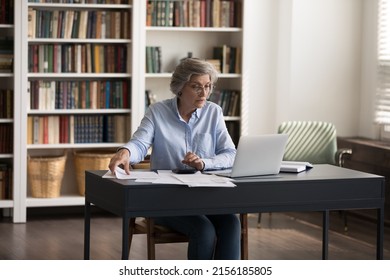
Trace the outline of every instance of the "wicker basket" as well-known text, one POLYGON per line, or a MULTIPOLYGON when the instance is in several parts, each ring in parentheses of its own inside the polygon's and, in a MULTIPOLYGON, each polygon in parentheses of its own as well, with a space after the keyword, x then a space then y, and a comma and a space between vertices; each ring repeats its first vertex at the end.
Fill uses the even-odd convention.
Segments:
POLYGON ((62 181, 63 180, 66 161, 67 156, 65 154, 64 156, 48 157, 28 157, 28 177, 30 182, 31 192, 32 197, 39 198, 52 198, 59 197, 61 189, 62 181))
POLYGON ((107 170, 110 160, 114 155, 115 153, 111 151, 106 152, 96 151, 90 152, 74 152, 74 163, 76 172, 76 176, 79 194, 84 196, 85 192, 85 170, 107 170))

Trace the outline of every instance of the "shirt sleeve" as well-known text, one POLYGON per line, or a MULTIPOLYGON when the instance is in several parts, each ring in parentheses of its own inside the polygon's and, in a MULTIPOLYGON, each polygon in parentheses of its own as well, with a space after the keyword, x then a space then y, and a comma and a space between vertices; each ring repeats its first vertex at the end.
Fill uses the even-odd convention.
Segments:
POLYGON ((227 129, 225 121, 223 117, 222 111, 220 111, 217 121, 216 129, 215 133, 215 156, 211 158, 203 158, 204 166, 204 170, 217 169, 221 169, 232 168, 236 153, 236 148, 227 129))
POLYGON ((148 109, 135 133, 133 135, 130 141, 125 144, 120 148, 125 148, 129 150, 131 154, 130 159, 130 164, 134 164, 138 163, 143 160, 146 156, 149 148, 152 144, 154 136, 154 125, 151 119, 151 113, 148 109))

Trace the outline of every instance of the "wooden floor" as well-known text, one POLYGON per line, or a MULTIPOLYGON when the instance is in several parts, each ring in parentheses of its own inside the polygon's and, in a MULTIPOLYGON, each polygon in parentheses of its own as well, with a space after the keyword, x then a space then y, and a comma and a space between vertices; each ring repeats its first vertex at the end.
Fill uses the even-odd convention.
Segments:
MULTIPOLYGON (((37 213, 28 216, 28 222, 24 224, 13 224, 9 217, 0 217, 0 260, 44 260, 55 259, 64 260, 83 259, 83 246, 84 228, 82 211, 75 211, 71 213, 44 215, 37 213)), ((321 225, 322 217, 320 213, 275 213, 271 215, 264 213, 262 220, 262 227, 257 229, 257 214, 249 214, 249 258, 263 260, 302 260, 321 259, 321 246, 322 238, 321 225)), ((349 215, 349 232, 345 235, 339 214, 332 212, 330 218, 330 231, 329 258, 338 260, 347 259, 355 259, 366 260, 375 259, 376 224, 349 215)), ((91 225, 91 259, 119 259, 121 255, 121 220, 109 214, 99 212, 93 213, 91 225)), ((187 244, 170 244, 157 246, 157 259, 186 259, 187 244)), ((146 259, 145 235, 137 235, 134 239, 129 259, 146 259)), ((390 260, 390 227, 385 227, 384 258, 390 260)))

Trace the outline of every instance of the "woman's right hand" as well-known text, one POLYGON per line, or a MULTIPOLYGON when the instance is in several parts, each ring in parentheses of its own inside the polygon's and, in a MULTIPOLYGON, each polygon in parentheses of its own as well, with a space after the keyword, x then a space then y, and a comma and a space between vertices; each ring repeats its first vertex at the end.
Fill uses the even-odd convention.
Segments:
POLYGON ((111 159, 108 167, 112 173, 113 174, 115 174, 115 170, 119 165, 123 165, 125 173, 129 175, 130 173, 130 164, 129 166, 130 158, 130 152, 128 149, 124 148, 119 150, 118 150, 114 156, 111 159))

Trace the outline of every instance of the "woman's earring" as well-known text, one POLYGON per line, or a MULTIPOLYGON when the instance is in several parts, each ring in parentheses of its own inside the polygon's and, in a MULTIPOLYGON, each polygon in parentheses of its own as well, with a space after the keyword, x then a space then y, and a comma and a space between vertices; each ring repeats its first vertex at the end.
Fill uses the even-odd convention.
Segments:
POLYGON ((182 94, 181 90, 179 93, 178 91, 178 93, 179 98, 182 94))

